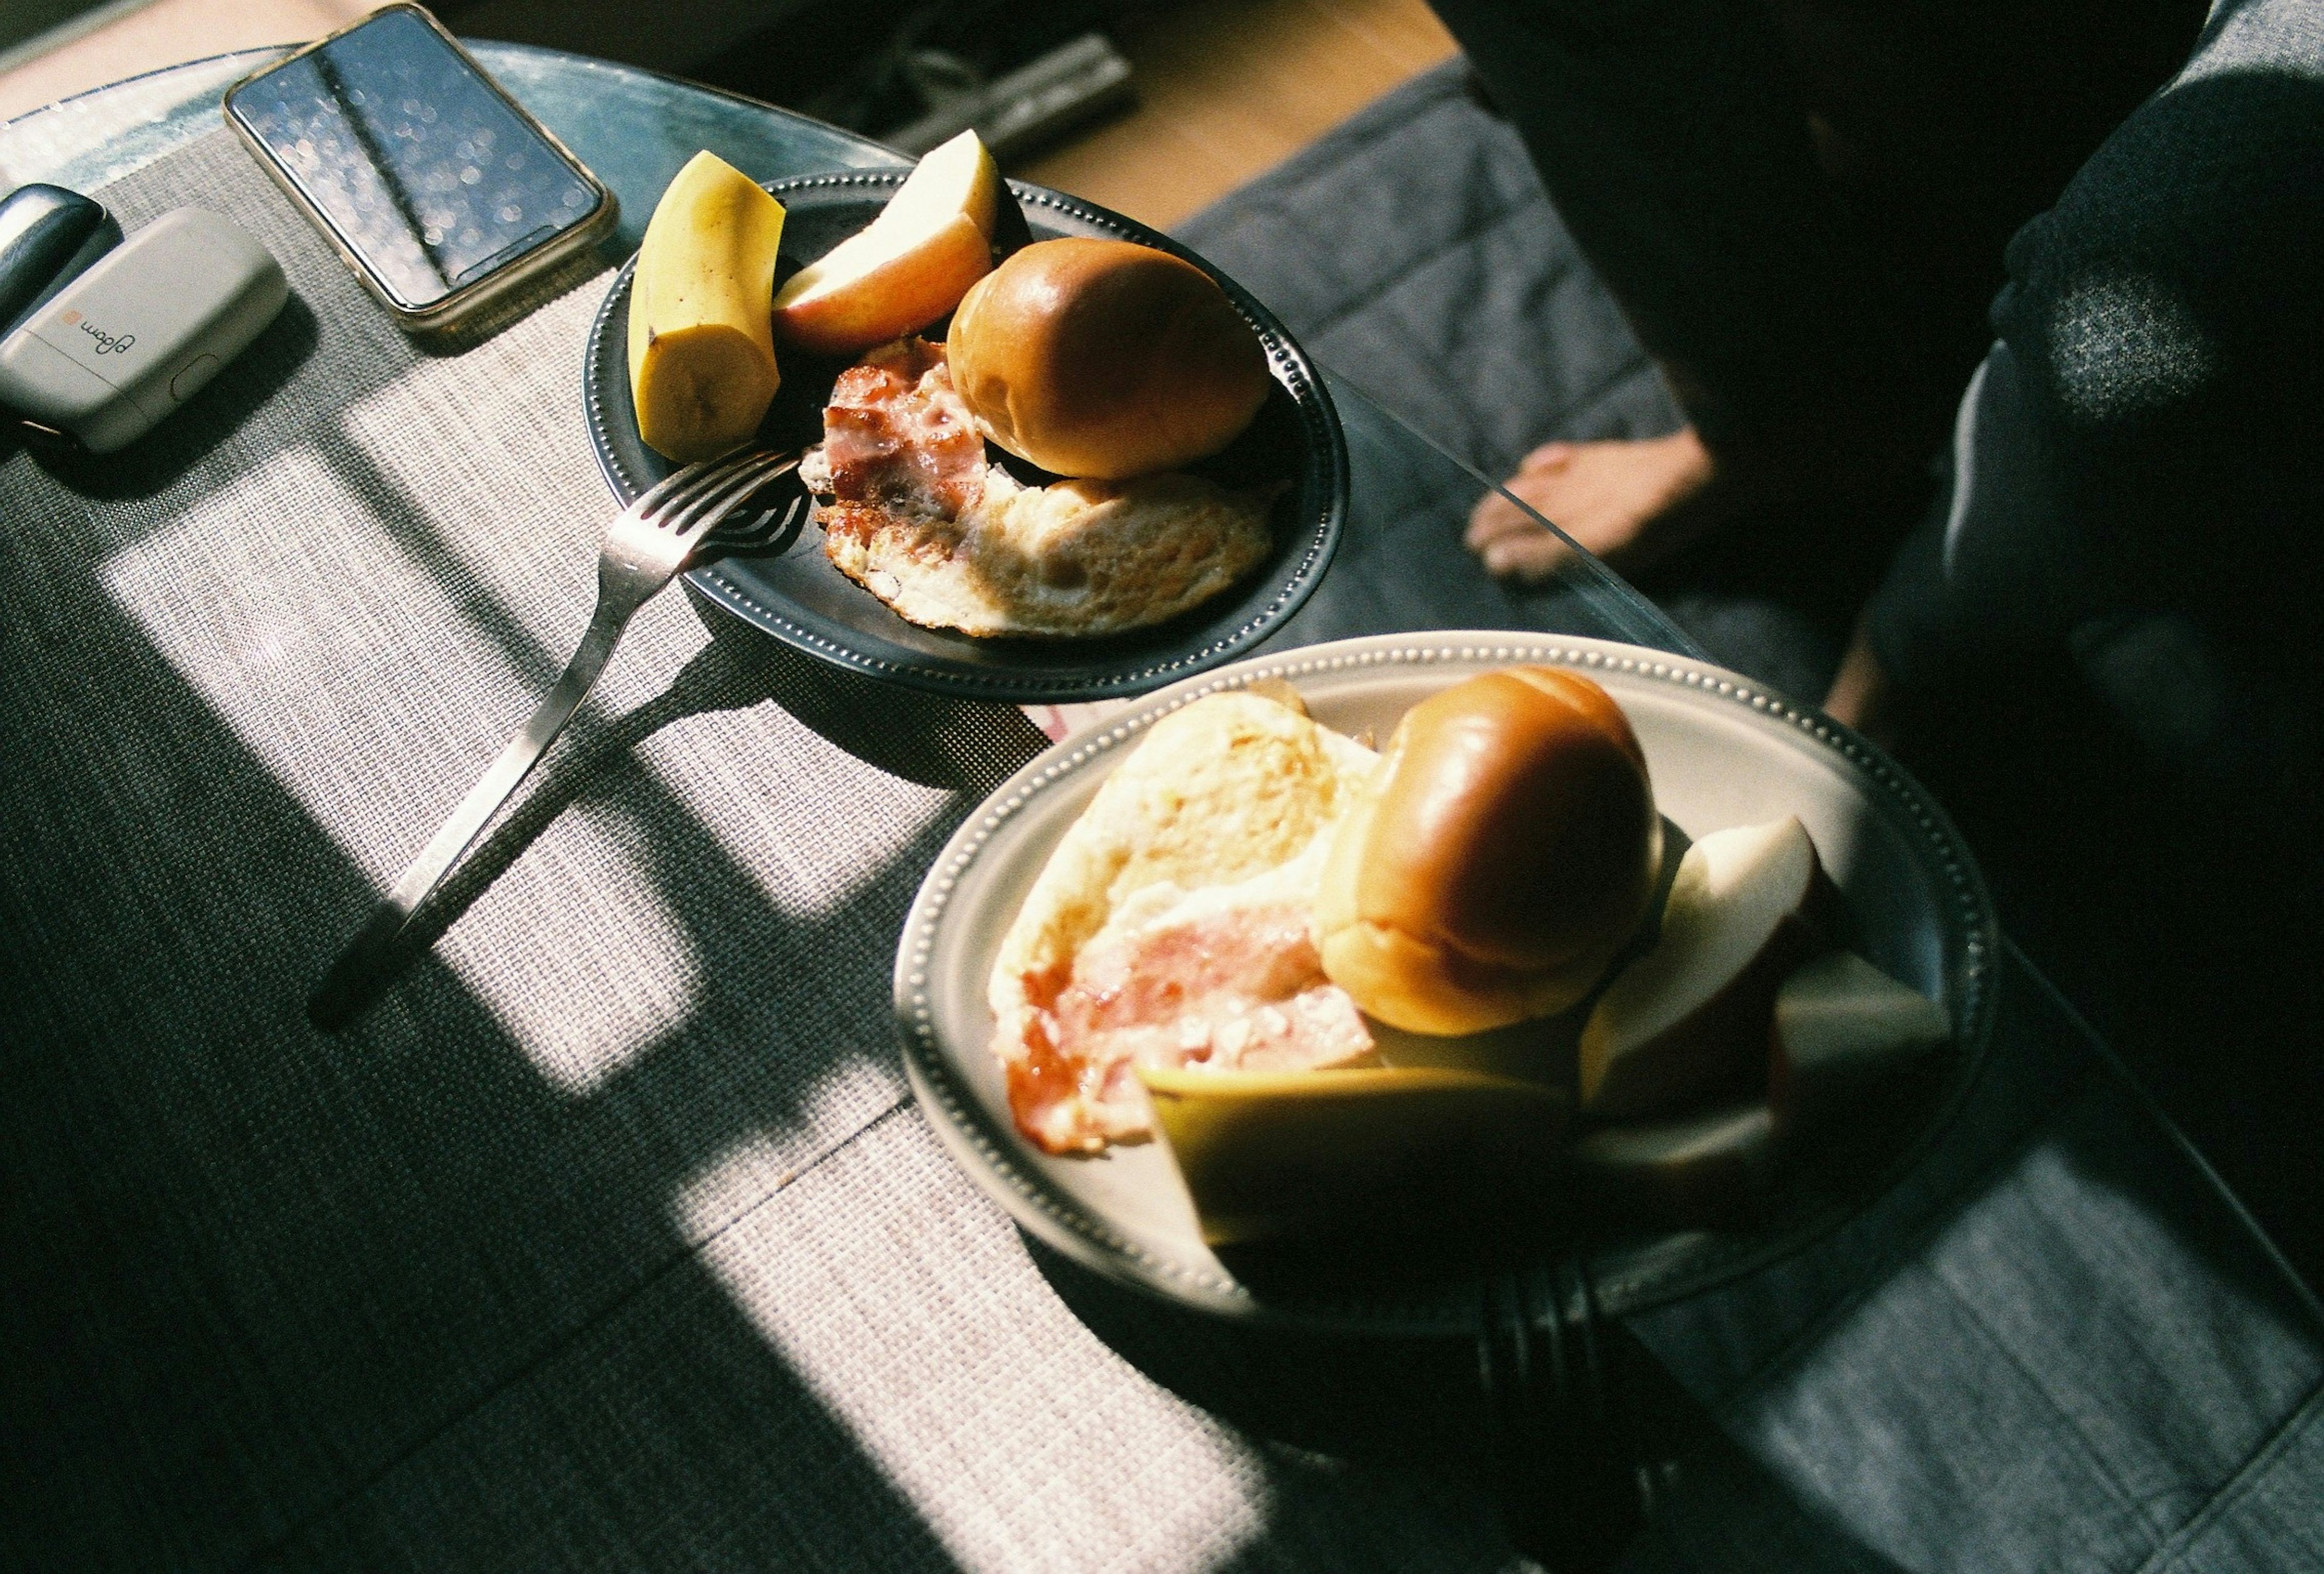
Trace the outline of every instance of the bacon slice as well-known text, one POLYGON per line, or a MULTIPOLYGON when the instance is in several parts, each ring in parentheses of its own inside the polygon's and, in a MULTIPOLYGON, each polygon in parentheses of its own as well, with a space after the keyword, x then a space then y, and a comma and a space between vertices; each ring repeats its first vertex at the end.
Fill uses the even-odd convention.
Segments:
POLYGON ((982 493, 984 442, 952 383, 943 345, 909 336, 875 349, 840 374, 824 414, 825 437, 820 465, 828 483, 816 487, 844 502, 888 504, 913 514, 955 520, 973 507, 982 493))
POLYGON ((1305 903, 1234 899, 1234 887, 1196 893, 1147 923, 1094 938, 1074 960, 1069 977, 1027 977, 1017 1021, 1001 1024, 1012 1112, 1020 1130, 1049 1153, 1097 1152, 1109 1143, 1150 1136, 1150 1111, 1136 1065, 1261 1071, 1307 1070, 1348 1063, 1371 1053, 1373 1040, 1351 999, 1324 976, 1309 929, 1305 903))

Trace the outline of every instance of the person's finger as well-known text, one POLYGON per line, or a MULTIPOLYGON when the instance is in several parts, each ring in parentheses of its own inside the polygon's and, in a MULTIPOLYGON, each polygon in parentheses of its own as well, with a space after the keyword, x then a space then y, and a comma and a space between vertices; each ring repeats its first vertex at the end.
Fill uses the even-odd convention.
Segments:
POLYGON ((1535 515, 1497 496, 1489 508, 1482 502, 1478 506, 1464 534, 1465 543, 1473 549, 1480 549, 1494 541, 1512 537, 1522 537, 1545 533, 1541 523, 1535 515))
POLYGON ((1577 453, 1575 445, 1562 441, 1554 441, 1536 446, 1525 456, 1518 466, 1520 474, 1541 470, 1563 468, 1572 462, 1577 453))

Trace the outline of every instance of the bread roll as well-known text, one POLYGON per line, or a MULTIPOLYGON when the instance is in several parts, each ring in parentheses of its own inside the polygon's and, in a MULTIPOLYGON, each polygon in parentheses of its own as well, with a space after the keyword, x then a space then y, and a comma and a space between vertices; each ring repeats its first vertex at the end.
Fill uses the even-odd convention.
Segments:
POLYGON ((1315 907, 1323 969, 1370 1015, 1406 1031, 1439 1035, 1469 1034, 1568 1009, 1587 993, 1645 916, 1659 867, 1662 834, 1642 750, 1622 712, 1596 683, 1559 667, 1528 667, 1482 674, 1416 705, 1401 721, 1367 791, 1339 825, 1315 907))
POLYGON ((1250 422, 1267 396, 1270 379, 1258 338, 1208 274, 1176 256, 1129 242, 1069 237, 1024 246, 970 290, 955 312, 946 343, 952 380, 986 437, 1014 455, 1065 476, 1118 479, 1179 466, 1222 449, 1250 422))

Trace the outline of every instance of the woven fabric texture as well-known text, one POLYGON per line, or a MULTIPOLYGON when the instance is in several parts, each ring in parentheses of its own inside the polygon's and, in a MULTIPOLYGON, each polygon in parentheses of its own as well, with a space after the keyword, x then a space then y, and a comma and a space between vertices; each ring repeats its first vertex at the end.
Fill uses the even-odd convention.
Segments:
POLYGON ((222 131, 104 192, 128 227, 189 202, 226 214, 284 263, 295 298, 263 339, 147 440, 102 463, 0 461, 0 1343, 10 1356, 0 1478, 8 1563, 28 1567, 462 1566, 1128 1568, 1252 1556, 1256 1566, 1498 1566, 1508 1557, 1474 1496, 1339 1475, 1255 1448, 1152 1385, 1078 1329, 992 1211, 938 1157, 906 1102, 887 1005, 887 962, 920 872, 968 805, 1042 741, 1019 712, 877 688, 805 662, 669 592, 640 616, 590 704, 448 894, 434 947, 344 1036, 311 1030, 302 1002, 338 945, 537 701, 587 621, 607 497, 583 436, 581 344, 602 278, 456 357, 416 352, 222 131))
MULTIPOLYGON (((1174 1321, 1032 1250, 947 1160, 906 1095, 888 1017, 888 962, 919 873, 971 804, 1040 744, 1021 713, 880 687, 799 658, 673 592, 641 614, 592 702, 433 916, 434 944, 347 1035, 317 1035, 302 1002, 339 943, 536 702, 586 622, 606 499, 582 429, 580 348, 602 278, 455 357, 415 352, 222 133, 105 192, 130 226, 190 201, 232 216, 282 259, 296 294, 281 322, 194 402, 128 453, 93 465, 0 456, 0 1568, 1488 1569, 1519 1567, 1481 1493, 1451 1465, 1305 1452, 1194 1402, 1295 1381, 1359 1402, 1376 1376, 1174 1321)), ((1628 1563, 1637 1569, 2324 1566, 2314 1532, 2324 1346, 2224 1210, 2029 999, 2016 999, 1976 1110, 1908 1189, 1813 1253, 1634 1327, 1727 1428, 1678 1477, 1628 1563)), ((1358 555, 1318 633, 1419 614, 1386 553, 1358 555)), ((1557 374, 1616 431, 1660 398, 1603 342, 1557 374)), ((1445 80, 1424 80, 1349 130, 1353 143, 1388 148, 1396 114, 1469 115, 1445 80)), ((1351 272, 1342 301, 1352 345, 1379 329, 1351 272)), ((1334 156, 1328 145, 1259 194, 1275 203, 1334 156)), ((1413 1387, 1459 1381, 1415 1362, 1413 1387)))

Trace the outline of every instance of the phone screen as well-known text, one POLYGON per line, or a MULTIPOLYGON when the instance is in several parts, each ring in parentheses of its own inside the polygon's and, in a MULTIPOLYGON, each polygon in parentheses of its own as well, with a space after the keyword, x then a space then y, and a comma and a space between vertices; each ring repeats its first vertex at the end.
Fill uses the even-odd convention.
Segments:
POLYGON ((236 88, 227 106, 402 307, 423 310, 500 263, 591 217, 602 198, 571 164, 418 14, 393 9, 236 88))

